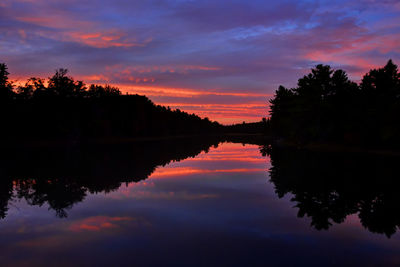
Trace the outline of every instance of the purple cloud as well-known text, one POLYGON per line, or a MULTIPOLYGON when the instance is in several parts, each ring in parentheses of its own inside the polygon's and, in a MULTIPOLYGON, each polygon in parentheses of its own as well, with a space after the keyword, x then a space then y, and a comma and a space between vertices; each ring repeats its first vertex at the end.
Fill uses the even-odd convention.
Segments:
POLYGON ((315 64, 323 63, 347 70, 353 79, 358 80, 368 69, 382 65, 391 57, 396 63, 400 58, 400 50, 398 43, 400 36, 400 5, 398 1, 355 0, 345 1, 310 0, 290 1, 254 1, 236 0, 232 1, 160 0, 143 1, 107 0, 63 0, 59 1, 43 0, 3 0, 0 4, 0 60, 8 63, 13 79, 23 80, 31 76, 49 77, 56 68, 63 67, 70 69, 73 76, 88 82, 115 84, 130 92, 146 92, 155 102, 176 104, 180 107, 198 111, 213 118, 220 118, 217 107, 208 113, 201 112, 200 105, 223 105, 225 109, 224 118, 226 122, 240 121, 244 118, 252 120, 260 119, 260 111, 252 117, 239 104, 265 106, 267 102, 266 96, 253 99, 251 95, 271 95, 280 84, 291 86, 315 64), (156 97, 157 88, 178 89, 174 95, 156 97), (190 98, 178 92, 201 92, 203 96, 190 98), (215 92, 237 94, 233 97, 213 96, 215 92), (226 117, 231 107, 231 117, 226 117))

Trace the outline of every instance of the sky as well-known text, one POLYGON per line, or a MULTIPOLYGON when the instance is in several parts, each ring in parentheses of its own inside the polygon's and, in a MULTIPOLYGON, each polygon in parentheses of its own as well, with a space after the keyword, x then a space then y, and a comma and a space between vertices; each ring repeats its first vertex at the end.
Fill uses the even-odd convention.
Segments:
POLYGON ((57 68, 68 68, 72 77, 86 83, 111 84, 119 87, 122 92, 144 94, 156 103, 176 108, 227 124, 245 121, 257 121, 268 115, 268 102, 280 84, 289 87, 295 86, 298 79, 309 72, 310 68, 320 63, 346 70, 353 80, 358 81, 369 69, 383 66, 390 58, 400 65, 400 0, 281 0, 277 1, 255 0, 95 0, 0 0, 0 61, 7 64, 13 80, 20 84, 30 77, 50 77, 57 68))

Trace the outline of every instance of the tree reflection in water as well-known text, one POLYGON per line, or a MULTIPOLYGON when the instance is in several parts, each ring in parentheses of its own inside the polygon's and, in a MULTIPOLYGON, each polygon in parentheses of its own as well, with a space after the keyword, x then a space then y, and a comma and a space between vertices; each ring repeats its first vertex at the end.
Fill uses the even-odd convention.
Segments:
POLYGON ((289 193, 293 195, 292 201, 296 203, 295 207, 298 208, 298 217, 310 216, 312 221, 311 225, 317 229, 329 229, 333 223, 343 223, 347 216, 353 214, 358 214, 362 225, 371 232, 384 234, 388 237, 392 236, 400 226, 400 199, 399 190, 400 182, 399 157, 351 153, 321 153, 295 149, 285 149, 276 147, 266 146, 261 149, 262 153, 269 155, 271 159, 270 180, 275 186, 275 191, 280 198, 289 193))
MULTIPOLYGON (((173 161, 179 161, 189 157, 194 157, 203 151, 208 151, 211 146, 217 147, 220 142, 225 141, 220 138, 208 138, 201 140, 188 138, 175 141, 140 142, 128 144, 96 145, 82 145, 40 148, 3 149, 0 155, 0 218, 6 218, 10 201, 17 199, 25 199, 28 204, 41 206, 45 204, 60 217, 67 217, 67 211, 77 203, 83 201, 88 194, 102 192, 107 193, 117 190, 122 184, 141 181, 149 177, 158 166, 164 166, 173 161)), ((399 157, 346 153, 323 153, 294 149, 281 148, 270 146, 261 146, 261 153, 271 158, 270 180, 273 184, 277 195, 281 198, 289 193, 293 195, 291 201, 296 203, 299 217, 307 216, 311 218, 313 227, 317 229, 328 229, 335 223, 343 223, 348 215, 357 214, 363 226, 372 232, 384 234, 390 238, 400 226, 400 197, 398 193, 400 172, 398 165, 399 157)), ((237 139, 229 141, 245 142, 237 139)))
POLYGON ((124 183, 138 182, 150 176, 158 166, 164 166, 172 161, 179 161, 189 157, 194 157, 203 151, 207 151, 212 146, 218 146, 219 141, 210 138, 200 141, 188 138, 177 141, 163 141, 141 142, 126 144, 100 145, 83 145, 68 147, 59 147, 8 149, 3 149, 0 157, 0 218, 6 218, 10 200, 15 199, 25 199, 28 204, 41 206, 45 204, 49 205, 49 209, 55 211, 58 217, 67 217, 67 210, 71 209, 75 203, 83 201, 88 193, 96 193, 101 192, 108 193, 116 190, 124 183))

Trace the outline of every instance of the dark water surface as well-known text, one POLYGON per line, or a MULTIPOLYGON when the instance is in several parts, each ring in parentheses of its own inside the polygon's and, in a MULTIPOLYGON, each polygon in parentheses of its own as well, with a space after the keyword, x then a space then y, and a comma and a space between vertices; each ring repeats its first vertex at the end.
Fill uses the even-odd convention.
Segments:
POLYGON ((400 265, 400 237, 397 231, 400 221, 398 187, 394 179, 400 176, 390 168, 388 159, 357 158, 356 164, 351 157, 334 156, 326 158, 301 152, 279 151, 268 151, 268 156, 263 157, 259 146, 213 142, 200 145, 190 143, 145 145, 133 148, 126 146, 87 152, 69 151, 58 157, 49 150, 40 155, 25 152, 18 157, 6 156, 2 159, 1 171, 0 214, 0 265, 5 266, 27 265, 70 266, 86 265, 101 266, 143 265, 224 266, 291 265, 318 266, 351 264, 360 265, 400 265))

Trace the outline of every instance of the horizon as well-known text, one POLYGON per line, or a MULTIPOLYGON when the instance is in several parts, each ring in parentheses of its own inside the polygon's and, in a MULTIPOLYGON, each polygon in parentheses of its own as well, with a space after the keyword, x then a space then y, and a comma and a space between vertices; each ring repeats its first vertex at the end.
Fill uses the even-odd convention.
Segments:
POLYGON ((266 2, 237 0, 227 5, 221 2, 209 1, 137 1, 126 3, 122 0, 112 1, 85 1, 15 0, 7 0, 0 2, 0 60, 8 65, 11 79, 23 82, 32 76, 46 78, 52 75, 55 69, 68 68, 71 76, 88 84, 108 84, 119 87, 123 93, 136 93, 148 96, 155 104, 177 108, 225 124, 260 121, 262 117, 267 117, 268 100, 279 86, 293 87, 301 77, 317 64, 327 64, 336 69, 344 69, 352 80, 357 81, 370 69, 383 66, 391 57, 396 64, 400 58, 400 47, 396 44, 400 38, 400 2, 392 0, 382 1, 369 0, 355 1, 315 1, 311 0, 266 2))

